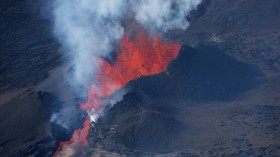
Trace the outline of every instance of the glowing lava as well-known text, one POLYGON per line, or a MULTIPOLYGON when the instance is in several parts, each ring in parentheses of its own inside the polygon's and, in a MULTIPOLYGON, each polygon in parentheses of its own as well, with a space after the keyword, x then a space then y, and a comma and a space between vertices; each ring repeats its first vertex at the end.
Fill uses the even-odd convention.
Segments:
POLYGON ((83 128, 81 129, 76 130, 73 134, 70 140, 65 142, 61 142, 57 150, 54 154, 53 157, 56 157, 61 150, 62 150, 65 145, 69 145, 75 143, 73 144, 77 144, 81 146, 87 146, 88 144, 88 143, 87 139, 86 139, 90 129, 90 123, 89 119, 86 119, 84 123, 83 124, 83 128))
MULTIPOLYGON (((88 92, 88 99, 87 103, 81 103, 80 105, 81 109, 88 111, 101 109, 100 103, 99 103, 101 99, 105 99, 118 89, 126 85, 128 82, 141 76, 157 74, 163 71, 171 60, 173 60, 178 54, 181 46, 173 42, 167 42, 161 41, 156 34, 153 38, 149 38, 145 33, 140 33, 136 39, 132 40, 128 37, 124 36, 121 40, 120 45, 120 51, 114 63, 112 64, 105 60, 101 59, 101 64, 99 74, 96 79, 97 81, 96 85, 89 87, 88 92)), ((88 118, 84 124, 82 129, 78 129, 73 135, 69 142, 61 142, 60 146, 54 156, 56 156, 59 151, 62 150, 64 145, 75 143, 86 146, 88 143, 86 138, 89 131, 90 125, 88 118)))
POLYGON ((152 40, 145 33, 140 33, 137 38, 133 41, 128 37, 123 37, 121 40, 121 47, 115 62, 112 64, 105 60, 101 60, 101 64, 100 73, 97 78, 98 84, 97 82, 98 87, 94 86, 91 88, 89 88, 88 95, 88 103, 84 104, 81 104, 81 108, 85 110, 93 109, 99 109, 98 98, 108 97, 110 95, 118 89, 126 85, 130 81, 140 77, 141 76, 151 75, 159 73, 163 71, 171 60, 173 60, 178 54, 179 50, 181 46, 173 42, 168 43, 161 41, 156 34, 152 40))

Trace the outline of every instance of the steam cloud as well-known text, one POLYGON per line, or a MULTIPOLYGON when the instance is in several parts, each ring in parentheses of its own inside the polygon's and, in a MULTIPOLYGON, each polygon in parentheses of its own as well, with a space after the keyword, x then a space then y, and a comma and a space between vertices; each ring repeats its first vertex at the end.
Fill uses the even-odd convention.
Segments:
POLYGON ((132 18, 150 32, 155 32, 159 33, 174 29, 186 29, 189 25, 186 16, 201 3, 202 0, 122 0, 54 0, 54 13, 55 33, 68 52, 73 62, 74 66, 74 75, 70 82, 73 87, 87 87, 92 84, 94 74, 97 72, 98 62, 94 56, 100 56, 104 57, 109 56, 113 45, 117 44, 124 32, 124 28, 121 23, 127 18, 132 18))

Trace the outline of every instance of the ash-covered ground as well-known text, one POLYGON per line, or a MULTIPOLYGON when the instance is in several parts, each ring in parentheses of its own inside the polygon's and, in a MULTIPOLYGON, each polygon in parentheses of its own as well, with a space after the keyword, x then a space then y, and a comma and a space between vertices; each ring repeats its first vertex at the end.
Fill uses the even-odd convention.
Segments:
MULTIPOLYGON (((90 147, 85 150, 88 156, 237 156, 280 156, 280 80, 280 28, 280 2, 276 0, 265 1, 253 0, 205 0, 199 8, 189 17, 191 25, 186 31, 172 31, 166 34, 167 37, 178 42, 183 45, 178 58, 173 61, 163 73, 152 76, 142 77, 129 83, 126 87, 129 91, 122 100, 106 110, 104 116, 100 118, 91 130, 89 137, 90 147)), ((0 74, 0 156, 51 156, 56 149, 59 142, 69 139, 74 130, 82 126, 85 114, 83 112, 73 115, 68 129, 50 122, 52 113, 57 112, 61 109, 60 105, 71 104, 69 112, 78 108, 75 93, 71 93, 60 72, 66 66, 62 64, 60 45, 54 38, 51 30, 52 22, 42 14, 39 6, 42 2, 26 0, 13 0, 0 2, 0 41, 1 55, 0 74), (61 91, 65 91, 66 95, 60 95, 61 91)))

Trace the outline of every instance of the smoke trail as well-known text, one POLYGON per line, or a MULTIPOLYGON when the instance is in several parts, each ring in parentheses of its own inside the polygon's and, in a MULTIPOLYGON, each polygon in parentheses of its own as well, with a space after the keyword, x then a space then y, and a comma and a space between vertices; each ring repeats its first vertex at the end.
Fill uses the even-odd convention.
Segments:
POLYGON ((74 87, 87 87, 92 83, 94 74, 97 72, 98 63, 94 56, 108 56, 112 50, 112 45, 118 43, 124 31, 124 27, 120 24, 128 17, 132 17, 140 24, 144 26, 148 31, 155 32, 163 32, 174 29, 186 29, 189 24, 186 17, 193 8, 194 10, 201 1, 202 0, 141 0, 137 1, 133 0, 54 0, 54 12, 55 34, 64 46, 71 58, 74 65, 74 75, 71 84, 74 87))

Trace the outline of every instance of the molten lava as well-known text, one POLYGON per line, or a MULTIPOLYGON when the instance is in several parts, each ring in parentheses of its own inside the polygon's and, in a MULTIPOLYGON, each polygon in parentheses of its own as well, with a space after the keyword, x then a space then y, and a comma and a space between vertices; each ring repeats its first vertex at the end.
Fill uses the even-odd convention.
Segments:
POLYGON ((96 86, 89 88, 88 95, 88 103, 81 105, 81 108, 87 110, 94 108, 95 109, 99 109, 98 98, 108 97, 110 95, 118 89, 126 85, 128 82, 141 76, 151 75, 159 73, 163 71, 171 60, 173 60, 178 54, 180 47, 181 46, 173 42, 167 43, 160 41, 159 37, 156 34, 152 40, 145 33, 140 33, 137 38, 133 41, 128 37, 123 37, 121 40, 121 47, 115 62, 112 64, 105 60, 101 60, 101 65, 100 72, 97 78, 97 88, 96 86))
MULTIPOLYGON (((120 45, 120 51, 114 63, 110 64, 107 60, 101 59, 101 67, 98 75, 96 79, 97 81, 96 85, 89 87, 88 92, 88 99, 87 103, 81 103, 80 105, 81 109, 88 111, 101 109, 100 102, 101 99, 105 99, 118 89, 126 85, 128 82, 141 76, 149 75, 153 75, 161 72, 165 69, 169 62, 175 58, 179 54, 180 45, 173 42, 162 42, 156 34, 151 40, 145 33, 140 33, 136 39, 132 40, 128 37, 124 36, 121 40, 120 45)), ((83 145, 87 145, 87 139, 86 139, 90 126, 88 118, 84 123, 83 128, 75 131, 70 141, 61 143, 60 146, 54 156, 56 156, 57 152, 64 148, 63 146, 68 144, 75 143, 83 145)))
POLYGON ((86 139, 90 129, 90 123, 89 119, 86 119, 84 123, 83 124, 83 128, 81 129, 76 130, 73 134, 70 140, 65 142, 61 142, 57 150, 54 154, 53 157, 56 157, 58 153, 62 150, 64 145, 68 145, 73 143, 78 144, 82 146, 87 146, 88 144, 88 143, 87 139, 86 139))

